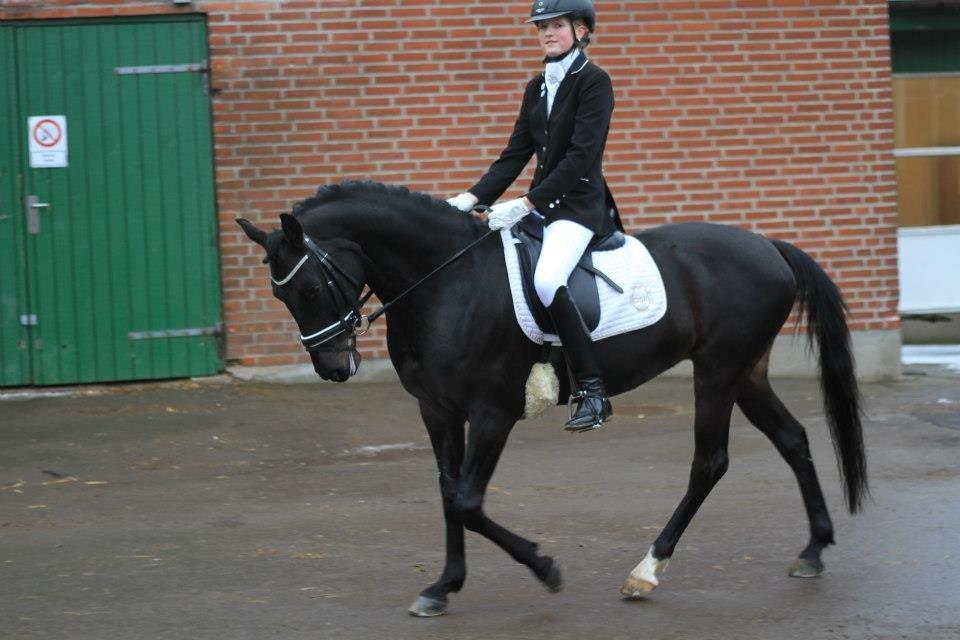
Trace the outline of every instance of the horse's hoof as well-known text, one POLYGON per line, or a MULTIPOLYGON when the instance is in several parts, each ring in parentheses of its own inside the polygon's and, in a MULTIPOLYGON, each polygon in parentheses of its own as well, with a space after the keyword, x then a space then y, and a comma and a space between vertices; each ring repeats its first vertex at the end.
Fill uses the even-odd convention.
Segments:
POLYGON ((822 561, 818 559, 811 560, 802 558, 797 558, 790 567, 788 574, 790 577, 805 578, 815 578, 821 576, 824 570, 824 565, 822 561))
POLYGON ((558 562, 554 559, 548 556, 540 556, 530 568, 535 577, 552 593, 557 593, 561 591, 563 586, 562 581, 562 573, 558 562))
POLYGON ((628 598, 636 598, 646 596, 656 589, 658 584, 630 575, 624 582, 620 590, 621 594, 628 598))
POLYGON ((563 587, 562 574, 559 567, 559 563, 555 560, 554 560, 547 575, 542 581, 548 590, 553 593, 559 593, 563 587))
POLYGON ((441 600, 420 595, 411 606, 408 610, 409 614, 416 617, 434 617, 442 615, 446 613, 447 603, 446 599, 441 600))

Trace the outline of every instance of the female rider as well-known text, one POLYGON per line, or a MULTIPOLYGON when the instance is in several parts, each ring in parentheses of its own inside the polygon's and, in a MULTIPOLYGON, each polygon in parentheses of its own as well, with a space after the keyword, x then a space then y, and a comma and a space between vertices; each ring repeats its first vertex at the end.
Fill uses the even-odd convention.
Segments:
POLYGON ((535 274, 535 287, 554 324, 579 390, 577 410, 565 428, 574 432, 600 427, 612 414, 589 332, 566 286, 570 276, 595 233, 603 236, 621 227, 616 206, 602 175, 602 158, 614 105, 613 88, 608 74, 586 58, 584 51, 595 28, 595 12, 591 0, 535 0, 528 21, 536 24, 546 66, 543 74, 538 74, 526 86, 520 112, 506 147, 479 182, 463 193, 447 201, 466 213, 479 203, 494 203, 521 173, 534 152, 538 161, 531 186, 525 196, 494 205, 486 218, 491 229, 509 228, 533 210, 545 218, 543 246, 535 274))

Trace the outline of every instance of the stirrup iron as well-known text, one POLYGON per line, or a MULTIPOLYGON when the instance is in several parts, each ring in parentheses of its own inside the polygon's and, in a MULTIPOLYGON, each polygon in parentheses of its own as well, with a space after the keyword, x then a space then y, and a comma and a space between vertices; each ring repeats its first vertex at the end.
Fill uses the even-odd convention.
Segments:
MULTIPOLYGON (((601 415, 596 417, 595 423, 591 425, 576 427, 565 425, 564 430, 573 433, 583 433, 595 430, 600 428, 607 422, 612 419, 612 415, 606 419, 601 415)), ((574 394, 570 395, 567 406, 568 410, 568 423, 573 420, 575 413, 573 404, 575 400, 579 402, 589 394, 584 390, 579 390, 574 394)))

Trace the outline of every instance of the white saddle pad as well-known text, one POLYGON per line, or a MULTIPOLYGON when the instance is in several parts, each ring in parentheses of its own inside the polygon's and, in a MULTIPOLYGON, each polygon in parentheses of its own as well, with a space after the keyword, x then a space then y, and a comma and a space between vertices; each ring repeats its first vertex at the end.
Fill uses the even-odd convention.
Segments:
MULTIPOLYGON (((624 293, 620 294, 601 279, 597 278, 601 312, 599 324, 590 337, 595 341, 643 328, 655 323, 665 315, 667 308, 665 288, 658 268, 648 251, 638 239, 627 235, 625 245, 619 249, 593 253, 593 265, 608 276, 623 289, 624 293)), ((556 335, 544 333, 537 324, 527 304, 523 291, 519 261, 514 245, 515 241, 509 230, 503 229, 501 236, 515 312, 519 324, 525 335, 532 341, 540 345, 546 342, 558 343, 560 339, 556 335)))

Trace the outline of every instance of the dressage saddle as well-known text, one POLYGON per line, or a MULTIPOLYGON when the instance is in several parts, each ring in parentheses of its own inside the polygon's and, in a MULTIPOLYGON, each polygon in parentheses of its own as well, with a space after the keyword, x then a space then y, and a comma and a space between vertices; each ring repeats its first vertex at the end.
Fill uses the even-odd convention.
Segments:
MULTIPOLYGON (((596 278, 601 278, 612 288, 622 294, 623 289, 593 265, 592 254, 599 251, 609 251, 622 247, 625 242, 625 235, 618 230, 608 235, 594 237, 571 275, 567 287, 580 312, 587 327, 592 332, 600 324, 600 301, 596 278)), ((534 273, 542 248, 544 219, 535 215, 528 215, 510 229, 519 260, 523 292, 532 316, 544 333, 556 334, 556 330, 534 287, 534 273)))

